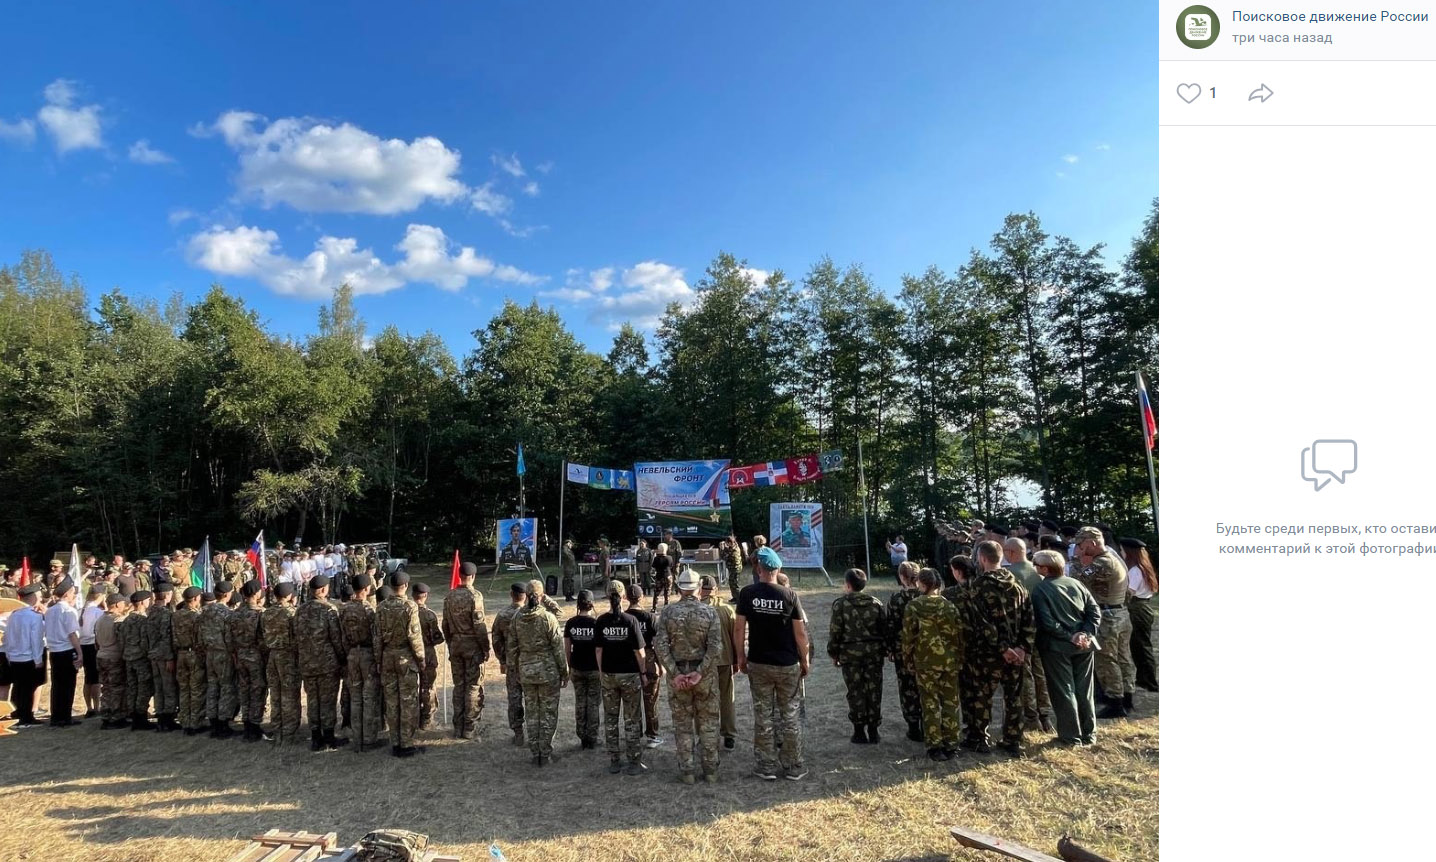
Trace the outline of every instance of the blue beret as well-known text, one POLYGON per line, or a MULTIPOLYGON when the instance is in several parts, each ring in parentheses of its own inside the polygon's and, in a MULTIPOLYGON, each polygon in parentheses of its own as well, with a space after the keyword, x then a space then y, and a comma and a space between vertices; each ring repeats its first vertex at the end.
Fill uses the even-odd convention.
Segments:
POLYGON ((757 556, 759 560, 767 570, 772 570, 781 569, 782 565, 782 560, 778 553, 768 546, 765 546, 758 551, 757 556))

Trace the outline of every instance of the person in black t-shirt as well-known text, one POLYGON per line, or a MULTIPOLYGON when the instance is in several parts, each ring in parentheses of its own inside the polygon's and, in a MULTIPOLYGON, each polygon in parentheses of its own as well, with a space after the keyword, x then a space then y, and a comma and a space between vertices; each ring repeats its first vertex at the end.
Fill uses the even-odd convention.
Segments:
POLYGON ((588 590, 580 590, 577 599, 577 614, 565 623, 564 640, 575 698, 575 728, 583 749, 595 748, 600 725, 601 681, 597 660, 597 628, 593 613, 592 593, 588 590))
POLYGON ((626 612, 631 615, 639 622, 643 637, 647 661, 640 674, 643 688, 644 714, 644 744, 649 748, 657 748, 664 742, 658 735, 658 713, 657 704, 663 670, 653 645, 656 634, 656 618, 641 608, 643 593, 633 584, 626 586, 627 607, 626 612))
POLYGON ((780 768, 785 777, 796 781, 808 774, 802 761, 800 717, 800 682, 808 675, 810 664, 809 641, 801 605, 795 592, 775 583, 783 562, 772 548, 763 547, 753 560, 758 583, 743 587, 738 599, 734 641, 738 648, 737 673, 748 673, 753 697, 756 775, 766 780, 776 780, 780 768), (774 750, 781 733, 781 750, 774 750), (775 728, 774 714, 779 715, 775 728))
POLYGON ((672 571, 672 563, 671 558, 668 554, 668 546, 661 542, 652 560, 653 583, 652 602, 652 607, 656 609, 660 592, 664 597, 666 606, 670 588, 672 571))
POLYGON ((611 760, 609 772, 615 774, 625 770, 620 757, 618 724, 621 710, 623 714, 627 759, 626 774, 637 775, 645 771, 639 739, 641 729, 642 689, 639 671, 646 661, 641 624, 632 615, 623 613, 620 606, 624 593, 622 585, 612 580, 607 591, 611 609, 595 621, 597 660, 600 668, 604 711, 605 744, 611 760))

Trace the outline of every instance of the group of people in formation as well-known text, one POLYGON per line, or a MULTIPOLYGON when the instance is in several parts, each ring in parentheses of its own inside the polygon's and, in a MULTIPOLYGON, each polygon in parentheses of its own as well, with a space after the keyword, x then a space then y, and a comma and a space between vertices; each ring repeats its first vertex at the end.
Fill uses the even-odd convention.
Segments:
MULTIPOLYGON (((728 565, 733 601, 724 600, 716 579, 676 565, 676 598, 655 614, 644 610, 644 586, 606 580, 602 594, 576 590, 576 614, 568 620, 538 580, 511 585, 510 601, 489 626, 471 562, 437 611, 428 607, 428 588, 399 570, 379 585, 374 566, 335 587, 328 575, 312 575, 301 592, 296 582, 220 581, 211 593, 162 581, 149 589, 100 579, 80 605, 76 584, 62 574, 12 591, 25 604, 5 622, 0 668, 20 726, 35 725, 35 692, 49 678, 51 727, 72 726, 76 680, 84 671, 86 717, 99 717, 101 729, 152 730, 287 744, 300 741, 301 696, 305 701, 311 750, 388 748, 398 758, 417 754, 416 732, 433 727, 438 644, 446 644, 453 681, 453 735, 475 739, 483 706, 483 666, 493 654, 506 681, 508 726, 537 767, 553 762, 560 690, 572 685, 580 748, 597 749, 601 727, 612 774, 643 775, 645 751, 663 745, 657 731, 660 683, 665 677, 682 782, 717 781, 720 748, 735 749, 734 680, 747 674, 752 693, 754 773, 763 780, 803 779, 802 698, 815 652, 799 596, 790 588, 779 554, 756 537, 750 584, 739 586, 742 556, 728 565)), ((1064 537, 1043 535, 1034 554, 1023 539, 973 527, 971 553, 950 557, 946 574, 904 559, 897 567, 901 588, 886 605, 869 593, 866 572, 851 568, 833 605, 827 652, 845 682, 854 745, 879 743, 884 664, 894 662, 907 738, 924 743, 933 761, 952 759, 960 749, 989 753, 993 697, 1003 691, 1002 747, 1020 757, 1024 730, 1054 732, 1062 745, 1092 745, 1098 720, 1128 714, 1136 685, 1157 690, 1154 656, 1138 671, 1132 659, 1129 608, 1154 596, 1157 576, 1142 542, 1122 539, 1120 557, 1097 527, 1075 529, 1068 545, 1071 562, 1056 547, 1064 537)))

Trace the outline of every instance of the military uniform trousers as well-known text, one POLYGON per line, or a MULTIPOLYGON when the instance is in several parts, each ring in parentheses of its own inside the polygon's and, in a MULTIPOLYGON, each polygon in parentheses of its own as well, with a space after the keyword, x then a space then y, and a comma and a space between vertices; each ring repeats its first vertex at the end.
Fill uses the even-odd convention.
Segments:
POLYGON ((270 653, 266 675, 270 690, 270 710, 276 743, 293 743, 299 741, 298 731, 301 713, 300 701, 301 687, 301 677, 292 653, 284 654, 270 653))
POLYGON ((720 714, 720 735, 725 739, 736 738, 736 710, 733 680, 733 667, 729 665, 721 665, 716 668, 716 676, 720 714))
POLYGON ((1033 725, 1037 723, 1041 717, 1050 714, 1051 706, 1041 657, 1035 650, 1028 654, 1023 670, 1022 690, 1021 701, 1024 717, 1028 725, 1028 729, 1034 729, 1033 725))
POLYGON ((121 659, 106 659, 99 659, 101 693, 100 701, 102 718, 111 721, 128 718, 131 712, 127 699, 125 662, 121 659))
POLYGON ((538 756, 551 756, 553 751, 552 743, 557 727, 561 683, 556 679, 530 679, 522 682, 522 689, 525 705, 525 723, 526 737, 531 753, 538 756))
POLYGON ((1096 655, 1096 680, 1107 697, 1117 698, 1135 691, 1136 667, 1133 661, 1130 642, 1132 633, 1131 617, 1125 607, 1102 609, 1098 637, 1102 649, 1096 655))
POLYGON ((884 662, 880 657, 868 660, 845 660, 840 664, 847 695, 849 721, 854 724, 875 725, 881 724, 881 708, 884 670, 884 662))
POLYGON ((378 741, 383 726, 382 689, 381 675, 372 648, 368 646, 351 647, 347 657, 345 682, 349 699, 350 728, 358 734, 358 745, 364 745, 378 741))
POLYGON ((172 715, 178 712, 178 687, 176 666, 173 660, 152 659, 151 663, 154 682, 154 705, 156 715, 172 715))
POLYGON ((640 745, 641 723, 640 712, 644 698, 639 673, 602 674, 602 686, 604 713, 605 747, 611 758, 620 757, 619 740, 620 708, 623 714, 625 749, 629 762, 640 762, 642 749, 640 745))
POLYGON ((1052 705, 1054 721, 1059 740, 1067 743, 1090 742, 1095 731, 1094 656, 1092 650, 1073 653, 1060 649, 1043 649, 1042 660, 1052 705))
MULTIPOLYGON (((716 675, 711 669, 694 687, 682 691, 669 687, 669 702, 679 765, 683 774, 695 774, 694 744, 696 739, 700 748, 702 773, 716 775, 719 761, 719 707, 716 675)), ((678 662, 679 673, 687 673, 697 669, 697 662, 689 663, 678 662)))
POLYGON ((211 722, 219 720, 230 721, 238 708, 238 697, 235 682, 234 668, 230 653, 224 650, 205 649, 206 690, 205 711, 205 719, 211 722))
POLYGON ((754 714, 754 741, 755 759, 759 768, 771 770, 779 766, 786 770, 799 768, 802 764, 800 721, 800 707, 801 669, 799 665, 783 666, 749 663, 747 667, 752 695, 754 714), (780 739, 782 750, 775 750, 780 739))
POLYGON ((901 662, 896 662, 895 667, 901 712, 905 723, 911 726, 919 726, 921 721, 921 700, 915 676, 903 668, 901 662))
POLYGON ((650 660, 647 668, 648 674, 641 679, 644 709, 644 717, 643 735, 655 739, 658 735, 658 700, 660 689, 660 680, 657 674, 659 665, 655 660, 650 660))
POLYGON ((739 593, 744 585, 740 582, 742 571, 741 567, 736 569, 732 568, 728 568, 728 585, 730 590, 732 602, 736 605, 739 593))
POLYGON ((261 724, 264 716, 268 686, 264 661, 257 650, 239 651, 237 656, 236 671, 236 687, 244 723, 249 724, 261 724))
POLYGON ((425 660, 420 670, 419 693, 419 727, 426 729, 432 727, 433 717, 437 709, 437 700, 435 684, 437 678, 438 662, 437 653, 434 647, 426 647, 425 654, 425 660))
POLYGON ((127 710, 130 715, 148 715, 149 705, 154 692, 153 668, 149 658, 125 661, 126 671, 127 710))
POLYGON ((925 745, 929 748, 956 749, 960 742, 962 723, 959 701, 959 673, 956 664, 947 667, 919 668, 915 676, 920 695, 922 712, 922 726, 925 745))
POLYGON ((998 688, 1002 689, 1004 706, 1003 723, 1003 744, 1021 743, 1023 728, 1021 712, 1022 665, 1010 665, 999 659, 989 664, 969 663, 960 676, 960 691, 963 713, 968 722, 967 737, 974 741, 989 742, 988 729, 992 719, 993 698, 998 688))
POLYGON ((598 740, 602 711, 602 687, 601 672, 595 671, 570 671, 575 702, 575 731, 581 741, 598 740))
POLYGON ((1158 601, 1156 597, 1143 599, 1132 596, 1128 598, 1128 610, 1132 625, 1130 644, 1132 658, 1136 668, 1136 684, 1149 690, 1156 690, 1158 683, 1158 652, 1157 647, 1158 601))
POLYGON ((383 654, 381 672, 384 706, 392 746, 399 748, 412 747, 420 722, 419 690, 420 682, 420 667, 408 652, 395 649, 383 654))
POLYGON ((510 729, 516 733, 521 732, 524 726, 525 714, 523 687, 519 671, 515 668, 506 668, 505 681, 507 700, 507 718, 510 729))
POLYGON ((197 730, 203 728, 206 697, 206 673, 202 655, 192 649, 177 649, 176 654, 176 675, 178 690, 178 709, 177 720, 183 728, 197 730))
POLYGON ((476 733, 484 705, 483 664, 472 647, 467 648, 450 643, 448 655, 453 687, 452 700, 454 734, 460 738, 471 738, 476 733))
POLYGON ((340 677, 337 672, 329 672, 316 675, 302 675, 302 682, 306 707, 307 723, 312 733, 317 731, 326 737, 334 733, 338 719, 338 695, 340 684, 340 677))

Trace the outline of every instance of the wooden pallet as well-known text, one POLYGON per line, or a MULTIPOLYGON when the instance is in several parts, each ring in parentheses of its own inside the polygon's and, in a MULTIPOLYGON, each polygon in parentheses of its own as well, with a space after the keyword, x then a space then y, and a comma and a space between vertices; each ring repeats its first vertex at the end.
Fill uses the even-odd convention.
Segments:
MULTIPOLYGON (((343 848, 337 848, 337 833, 331 832, 322 835, 302 832, 290 833, 272 829, 262 835, 253 837, 247 847, 230 857, 226 862, 353 862, 357 857, 358 845, 343 848)), ((460 857, 452 855, 440 855, 431 850, 425 853, 423 862, 460 862, 460 857)))

